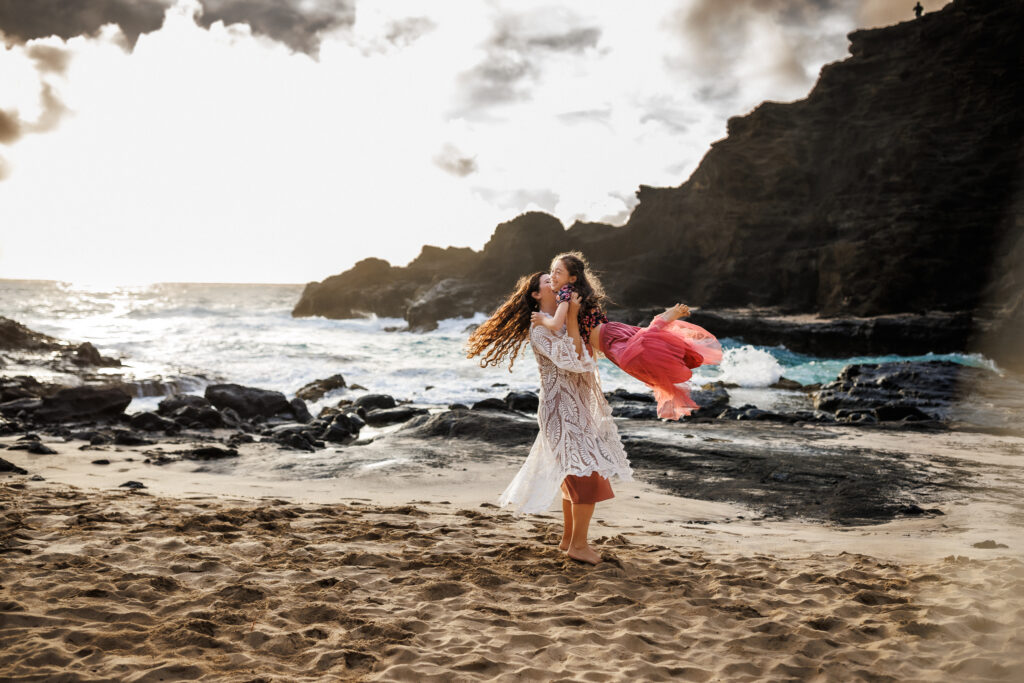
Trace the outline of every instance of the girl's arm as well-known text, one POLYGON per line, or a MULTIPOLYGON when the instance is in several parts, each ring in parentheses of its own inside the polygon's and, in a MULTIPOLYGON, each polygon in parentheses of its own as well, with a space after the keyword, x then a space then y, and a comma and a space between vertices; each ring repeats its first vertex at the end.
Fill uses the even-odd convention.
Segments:
POLYGON ((555 314, 552 318, 542 318, 540 323, 548 329, 554 332, 560 331, 563 326, 566 325, 567 313, 569 306, 568 302, 563 302, 558 304, 555 314))
POLYGON ((584 358, 583 349, 583 341, 580 334, 578 316, 581 300, 578 294, 574 293, 568 305, 566 328, 566 332, 573 342, 577 355, 581 360, 584 358))

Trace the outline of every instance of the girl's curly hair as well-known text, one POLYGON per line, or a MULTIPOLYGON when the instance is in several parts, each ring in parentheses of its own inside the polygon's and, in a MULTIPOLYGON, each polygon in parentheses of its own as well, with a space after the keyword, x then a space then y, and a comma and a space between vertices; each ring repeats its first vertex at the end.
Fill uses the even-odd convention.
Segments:
POLYGON ((537 272, 519 279, 513 291, 489 319, 474 330, 467 341, 467 359, 482 355, 480 362, 481 367, 501 365, 508 357, 510 373, 523 344, 528 338, 531 325, 531 314, 539 309, 539 301, 531 295, 539 291, 541 278, 545 273, 537 272))
POLYGON ((571 251, 562 253, 554 257, 552 264, 561 261, 569 275, 577 277, 574 283, 575 288, 581 299, 579 314, 581 318, 594 307, 603 311, 606 304, 610 301, 597 275, 592 269, 583 254, 577 251, 571 251))

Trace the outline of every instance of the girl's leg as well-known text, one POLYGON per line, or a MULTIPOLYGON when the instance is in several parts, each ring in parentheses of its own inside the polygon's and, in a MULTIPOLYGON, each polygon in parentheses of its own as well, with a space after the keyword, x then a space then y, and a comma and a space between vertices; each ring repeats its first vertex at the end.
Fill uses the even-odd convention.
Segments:
POLYGON ((574 527, 572 510, 573 506, 572 501, 563 497, 562 502, 564 525, 563 537, 559 545, 560 550, 565 551, 569 549, 574 527))
POLYGON ((689 316, 690 312, 689 307, 683 304, 677 304, 665 310, 660 316, 667 321, 671 322, 680 318, 689 316))
POLYGON ((587 541, 590 521, 594 511, 594 503, 588 504, 577 503, 572 505, 572 511, 573 529, 569 548, 566 554, 571 558, 593 564, 601 563, 601 558, 589 545, 587 541))

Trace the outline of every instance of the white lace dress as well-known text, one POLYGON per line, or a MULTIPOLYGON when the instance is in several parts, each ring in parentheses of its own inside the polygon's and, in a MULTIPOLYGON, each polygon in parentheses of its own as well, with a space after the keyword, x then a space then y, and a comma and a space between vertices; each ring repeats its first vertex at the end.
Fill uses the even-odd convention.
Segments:
POLYGON ((558 496, 561 483, 567 475, 586 476, 596 472, 608 479, 632 480, 632 470, 601 387, 595 362, 584 349, 584 361, 578 358, 572 339, 564 332, 554 333, 539 325, 534 325, 530 334, 531 349, 537 360, 540 377, 538 420, 540 431, 525 462, 513 480, 500 497, 500 506, 515 505, 519 513, 537 513, 547 511, 558 496))

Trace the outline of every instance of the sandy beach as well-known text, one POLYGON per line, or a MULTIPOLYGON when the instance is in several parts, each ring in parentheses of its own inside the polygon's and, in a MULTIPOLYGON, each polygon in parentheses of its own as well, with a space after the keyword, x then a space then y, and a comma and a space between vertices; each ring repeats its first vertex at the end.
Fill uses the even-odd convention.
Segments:
MULTIPOLYGON (((616 500, 599 508, 592 536, 605 561, 596 568, 573 562, 557 551, 560 520, 554 516, 515 517, 490 503, 518 466, 515 457, 446 470, 405 464, 402 474, 375 467, 349 477, 314 482, 212 473, 194 462, 146 465, 146 454, 178 443, 83 452, 77 442, 50 442, 56 456, 5 450, 4 457, 45 480, 3 474, 2 490, 0 673, 9 680, 264 680, 544 681, 683 680, 1018 680, 1024 672, 1024 557, 1014 525, 1020 522, 1019 438, 959 433, 883 433, 849 430, 832 436, 870 446, 872 440, 940 462, 949 453, 988 482, 941 505, 945 514, 860 526, 769 518, 743 506, 672 496, 640 481, 618 485, 616 500), (147 489, 118 488, 132 479, 147 489), (110 465, 92 464, 101 454, 110 465)), ((246 444, 240 458, 253 457, 267 444, 246 444)))

